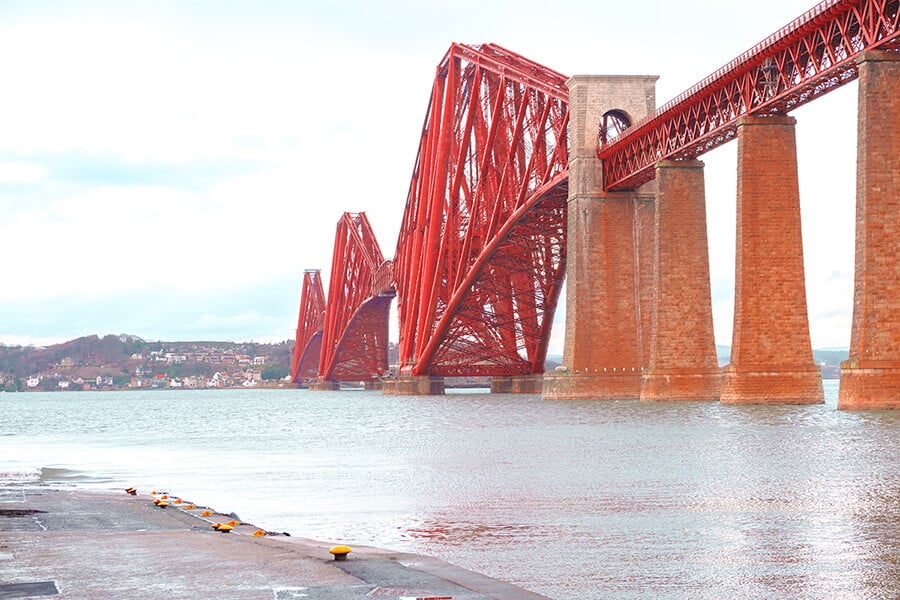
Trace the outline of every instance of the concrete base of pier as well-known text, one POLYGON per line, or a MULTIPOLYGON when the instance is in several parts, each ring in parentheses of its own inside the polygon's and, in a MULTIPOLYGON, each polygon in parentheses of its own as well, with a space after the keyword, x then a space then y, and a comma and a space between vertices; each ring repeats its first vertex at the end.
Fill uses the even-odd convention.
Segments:
POLYGON ((729 365, 724 368, 724 379, 721 400, 722 404, 824 404, 824 393, 820 369, 815 365, 794 370, 751 371, 737 369, 729 365))
POLYGON ((544 374, 543 381, 542 395, 544 399, 555 400, 600 400, 639 399, 641 389, 641 374, 637 371, 610 371, 603 372, 577 373, 562 371, 548 372, 544 374))
POLYGON ((723 382, 723 376, 720 368, 713 369, 699 369, 692 371, 687 369, 661 370, 644 371, 641 392, 641 400, 646 401, 719 401, 723 382))
POLYGON ((422 376, 400 376, 394 379, 388 379, 383 381, 382 391, 384 394, 397 395, 442 395, 445 391, 444 381, 442 377, 422 376))
POLYGON ((848 361, 842 364, 838 400, 838 408, 845 410, 867 410, 890 409, 900 410, 900 361, 892 364, 883 364, 879 365, 860 361, 855 364, 848 361))
POLYGON ((367 381, 363 382, 363 389, 375 391, 376 390, 382 390, 383 386, 383 382, 380 380, 375 380, 371 381, 367 381))
POLYGON ((225 523, 233 517, 217 512, 201 518, 202 507, 192 510, 173 504, 163 510, 154 505, 151 496, 76 491, 69 489, 0 487, 0 512, 3 534, 0 543, 0 598, 56 596, 97 600, 158 597, 200 600, 263 600, 298 598, 313 600, 366 600, 374 596, 397 596, 384 590, 409 590, 415 597, 443 597, 496 600, 541 600, 546 598, 498 580, 427 557, 353 545, 353 552, 342 562, 334 561, 328 549, 343 540, 326 543, 272 532, 264 536, 254 536, 257 527, 242 523, 226 534, 211 529, 212 522, 225 523))
POLYGON ((542 394, 543 378, 541 374, 535 375, 505 376, 498 376, 492 377, 491 388, 491 393, 533 394, 542 394))
POLYGON ((308 389, 315 391, 335 391, 340 389, 340 385, 338 381, 324 380, 314 380, 309 383, 308 389))

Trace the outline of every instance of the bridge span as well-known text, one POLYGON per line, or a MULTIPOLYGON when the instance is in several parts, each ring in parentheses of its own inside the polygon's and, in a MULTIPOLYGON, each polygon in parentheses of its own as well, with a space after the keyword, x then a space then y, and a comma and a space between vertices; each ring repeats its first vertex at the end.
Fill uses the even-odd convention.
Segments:
POLYGON ((842 365, 839 408, 900 408, 900 30, 897 0, 825 0, 674 99, 656 109, 655 76, 565 76, 496 45, 452 45, 437 67, 393 261, 385 261, 363 214, 346 213, 339 224, 329 294, 324 311, 304 285, 292 376, 330 390, 343 381, 386 382, 386 392, 412 394, 442 393, 444 376, 492 376, 497 390, 540 392, 549 399, 719 400, 730 403, 821 403, 823 396, 820 372, 812 357, 806 304, 793 110, 850 81, 859 79, 855 284, 850 359, 842 365), (734 324, 730 365, 718 367, 713 336, 702 154, 735 138, 738 145, 737 235, 734 324), (566 327, 563 366, 548 374, 543 367, 561 286, 566 285, 566 327), (396 371, 388 376, 387 313, 394 294, 398 300, 399 338, 396 371), (314 352, 320 354, 314 378, 308 365, 314 352))

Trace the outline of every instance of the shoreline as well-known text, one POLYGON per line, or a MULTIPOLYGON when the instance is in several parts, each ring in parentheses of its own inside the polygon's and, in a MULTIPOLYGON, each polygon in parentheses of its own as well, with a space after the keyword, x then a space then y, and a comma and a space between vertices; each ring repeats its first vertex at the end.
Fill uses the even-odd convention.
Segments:
POLYGON ((399 598, 446 598, 456 600, 541 600, 545 597, 431 557, 356 545, 346 561, 335 561, 328 550, 336 544, 275 532, 253 535, 261 530, 248 522, 240 522, 229 533, 216 532, 210 525, 229 521, 237 516, 197 505, 189 510, 190 500, 168 494, 166 509, 153 504, 164 494, 138 490, 136 496, 121 492, 28 484, 1 483, 0 496, 0 597, 61 596, 67 598, 113 599, 163 592, 169 598, 208 599, 362 599, 374 595, 399 598), (212 513, 202 517, 204 509, 212 513))

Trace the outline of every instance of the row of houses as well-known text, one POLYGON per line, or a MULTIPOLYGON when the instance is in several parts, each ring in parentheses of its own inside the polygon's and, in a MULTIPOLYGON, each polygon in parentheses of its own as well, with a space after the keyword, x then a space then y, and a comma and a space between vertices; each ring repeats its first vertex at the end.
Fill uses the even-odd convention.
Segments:
POLYGON ((143 353, 135 353, 130 356, 134 360, 148 360, 155 363, 172 364, 181 364, 189 362, 193 362, 220 365, 262 365, 269 361, 269 356, 251 356, 237 353, 232 350, 226 350, 210 347, 188 352, 177 352, 161 350, 151 351, 146 358, 143 353))
MULTIPOLYGON (((125 383, 116 381, 111 377, 98 376, 94 378, 69 378, 59 373, 31 375, 23 381, 25 389, 34 391, 65 390, 73 391, 77 390, 132 389, 198 389, 243 387, 250 388, 259 386, 284 384, 284 381, 264 382, 261 377, 261 372, 257 370, 244 370, 237 372, 216 372, 210 376, 199 376, 169 377, 164 373, 143 376, 139 375, 132 377, 125 383)), ((12 381, 8 381, 0 374, 0 389, 12 381)))
MULTIPOLYGON (((61 378, 58 375, 51 378, 56 388, 65 390, 69 389, 78 390, 112 389, 115 385, 114 380, 110 377, 97 376, 96 378, 86 378, 78 377, 73 379, 61 378)), ((45 380, 44 376, 38 375, 32 375, 26 379, 25 384, 27 389, 35 389, 41 387, 45 380)), ((5 382, 0 377, 0 386, 5 382)))
POLYGON ((190 376, 169 378, 164 374, 155 374, 151 377, 132 377, 127 387, 133 389, 151 389, 155 388, 188 389, 245 387, 256 387, 262 383, 261 374, 257 371, 244 371, 235 374, 216 372, 209 377, 197 376, 190 376))

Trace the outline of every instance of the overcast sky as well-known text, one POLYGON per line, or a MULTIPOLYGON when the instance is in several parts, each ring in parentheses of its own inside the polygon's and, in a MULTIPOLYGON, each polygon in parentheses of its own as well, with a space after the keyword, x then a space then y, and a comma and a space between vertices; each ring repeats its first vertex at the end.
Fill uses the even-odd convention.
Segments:
MULTIPOLYGON (((392 257, 435 68, 451 42, 499 44, 565 74, 658 74, 657 101, 662 104, 813 6, 809 0, 761 0, 751 3, 691 0, 643 3, 570 0, 550 10, 545 0, 428 2, 423 0, 186 2, 0 1, 0 343, 41 345, 89 334, 130 333, 147 339, 280 341, 294 337, 303 268, 321 268, 327 282, 335 225, 343 210, 367 212, 386 256, 392 257)), ((856 85, 850 84, 796 112, 808 299, 814 347, 848 346, 852 304, 856 85)), ((736 144, 731 144, 705 155, 716 343, 730 345, 732 324, 736 144)), ((562 352, 562 326, 555 328, 550 353, 562 352)))

